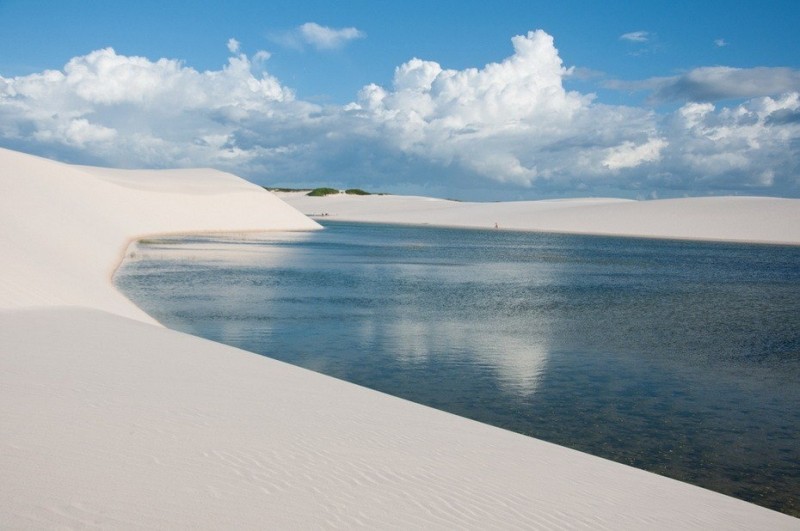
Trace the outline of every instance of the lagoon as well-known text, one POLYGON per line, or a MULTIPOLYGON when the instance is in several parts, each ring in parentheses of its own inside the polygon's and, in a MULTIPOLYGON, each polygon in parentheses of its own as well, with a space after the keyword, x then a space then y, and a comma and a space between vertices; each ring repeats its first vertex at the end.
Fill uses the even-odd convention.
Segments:
POLYGON ((138 244, 115 276, 116 285, 133 301, 166 326, 249 350, 430 406, 685 481, 792 514, 800 514, 800 247, 707 243, 327 222, 320 232, 149 239, 138 244))

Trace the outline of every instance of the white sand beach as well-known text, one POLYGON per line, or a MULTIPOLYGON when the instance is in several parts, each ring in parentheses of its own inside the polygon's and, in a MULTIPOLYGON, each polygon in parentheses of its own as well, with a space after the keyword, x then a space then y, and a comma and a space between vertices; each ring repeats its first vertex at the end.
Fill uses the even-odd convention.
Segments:
POLYGON ((413 196, 335 194, 321 197, 309 197, 303 192, 277 192, 278 196, 305 214, 332 220, 484 228, 546 232, 698 240, 763 243, 800 245, 800 199, 757 197, 712 197, 638 201, 608 198, 600 198, 480 203, 455 201, 413 196))
MULTIPOLYGON (((138 171, 77 167, 0 149, 0 479, 0 528, 229 529, 343 528, 748 529, 800 529, 800 520, 703 489, 411 403, 251 353, 163 328, 117 292, 110 279, 132 239, 155 234, 318 229, 318 225, 264 190, 234 176, 213 170, 138 171)), ((702 217, 714 200, 697 200, 701 208, 670 210, 693 201, 657 202, 662 218, 627 202, 601 201, 572 209, 569 202, 541 203, 542 220, 551 219, 555 225, 525 225, 526 208, 489 206, 427 208, 428 199, 364 198, 353 208, 335 199, 295 198, 293 204, 341 219, 471 225, 496 221, 502 228, 607 230, 624 224, 631 211, 660 231, 672 217, 674 230, 653 235, 685 237, 737 236, 744 240, 800 242, 800 202, 793 200, 721 199, 720 210, 752 204, 742 224, 734 227, 702 217)), ((642 234, 638 225, 625 234, 642 234)))

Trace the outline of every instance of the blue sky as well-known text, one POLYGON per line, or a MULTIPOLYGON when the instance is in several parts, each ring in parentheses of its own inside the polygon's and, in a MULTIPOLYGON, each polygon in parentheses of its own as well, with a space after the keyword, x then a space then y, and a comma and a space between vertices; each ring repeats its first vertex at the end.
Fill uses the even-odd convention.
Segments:
POLYGON ((723 194, 800 196, 800 109, 800 55, 795 28, 800 27, 800 4, 793 2, 546 2, 526 1, 352 2, 24 1, 0 0, 0 145, 69 161, 127 167, 215 166, 260 183, 290 186, 338 185, 473 199, 502 199, 599 195, 642 197, 723 194))

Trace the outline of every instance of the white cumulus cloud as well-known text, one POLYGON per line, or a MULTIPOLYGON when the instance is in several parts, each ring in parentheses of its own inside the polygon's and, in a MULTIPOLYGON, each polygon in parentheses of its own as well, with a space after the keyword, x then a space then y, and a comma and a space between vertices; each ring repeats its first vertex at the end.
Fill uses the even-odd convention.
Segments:
POLYGON ((332 28, 312 22, 308 22, 299 27, 299 33, 306 42, 319 49, 331 49, 338 48, 349 41, 366 37, 365 33, 353 27, 339 28, 332 28))
MULTIPOLYGON (((182 165, 193 158, 196 164, 213 164, 225 149, 204 149, 203 137, 222 134, 230 135, 239 130, 242 122, 253 116, 278 118, 299 108, 303 116, 309 113, 310 104, 295 101, 293 92, 267 73, 255 74, 249 59, 245 55, 232 56, 223 70, 199 72, 176 60, 162 59, 152 61, 146 58, 118 55, 111 47, 69 60, 63 70, 0 80, 0 136, 16 143, 38 143, 84 149, 89 157, 101 157, 111 165, 182 165)), ((226 157, 234 146, 228 145, 226 157)))
POLYGON ((333 50, 341 48, 350 41, 366 38, 366 33, 354 27, 336 28, 321 25, 314 22, 307 22, 295 28, 285 31, 274 31, 269 34, 269 38, 282 46, 302 51, 307 45, 319 50, 333 50))
POLYGON ((665 99, 686 100, 680 108, 662 113, 650 108, 603 104, 593 95, 565 89, 564 81, 574 71, 563 64, 552 37, 541 30, 513 37, 510 56, 477 68, 450 69, 431 59, 414 58, 396 67, 391 86, 366 85, 352 103, 344 106, 315 104, 298 99, 292 90, 267 72, 269 53, 261 51, 248 58, 233 38, 228 44, 232 56, 217 70, 198 71, 176 59, 157 59, 120 55, 110 47, 72 58, 62 69, 0 79, 0 145, 78 162, 128 167, 216 166, 263 183, 301 186, 326 184, 482 199, 516 196, 607 195, 641 196, 744 192, 800 196, 800 96, 796 71, 789 69, 757 69, 701 68, 681 76, 641 82, 665 99), (735 93, 743 100, 735 105, 719 105, 716 98, 735 93))
POLYGON ((664 152, 665 168, 670 168, 683 181, 694 176, 696 183, 711 188, 729 186, 734 189, 762 189, 781 184, 794 188, 797 194, 800 145, 800 120, 774 123, 775 116, 800 115, 800 94, 794 92, 775 98, 767 97, 754 99, 738 106, 717 108, 712 103, 688 103, 671 116, 663 131, 671 137, 671 146, 664 152))
POLYGON ((630 141, 625 141, 621 145, 607 149, 607 155, 603 162, 604 166, 612 170, 616 170, 624 168, 633 168, 645 163, 657 161, 661 159, 661 150, 667 146, 666 140, 658 138, 653 138, 642 144, 637 145, 630 141))
POLYGON ((582 115, 589 107, 593 97, 565 90, 561 82, 568 73, 554 47, 552 37, 541 30, 512 38, 515 54, 501 62, 488 64, 481 69, 472 68, 459 71, 444 69, 436 62, 414 59, 396 68, 392 91, 373 85, 365 87, 361 92, 358 107, 379 123, 384 134, 399 148, 407 153, 420 155, 447 165, 455 164, 498 181, 509 181, 528 186, 541 176, 552 175, 563 171, 557 156, 541 157, 541 150, 558 150, 557 144, 569 136, 582 120, 582 115))
POLYGON ((70 146, 82 148, 91 145, 103 144, 115 139, 117 135, 116 130, 89 122, 86 118, 76 118, 56 124, 52 128, 34 132, 33 137, 37 140, 45 142, 59 142, 70 146))

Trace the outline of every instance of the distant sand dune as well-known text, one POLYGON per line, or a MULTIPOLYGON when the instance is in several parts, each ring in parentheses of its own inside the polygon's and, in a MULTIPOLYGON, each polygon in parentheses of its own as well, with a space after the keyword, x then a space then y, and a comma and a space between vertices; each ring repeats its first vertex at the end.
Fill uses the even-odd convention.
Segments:
POLYGON ((302 191, 276 194, 306 215, 317 216, 324 213, 332 220, 418 224, 480 228, 494 228, 495 224, 502 229, 566 233, 629 236, 699 240, 752 242, 800 245, 800 199, 757 197, 714 197, 640 201, 604 198, 482 203, 459 202, 411 196, 368 196, 334 195, 322 197, 308 197, 302 191))
POLYGON ((318 226, 265 191, 232 176, 211 170, 127 171, 75 167, 0 149, 0 479, 0 528, 115 528, 218 529, 371 528, 800 529, 800 520, 686 484, 414 404, 260 356, 160 327, 113 288, 110 278, 130 240, 140 235, 208 231, 309 230, 318 226))

